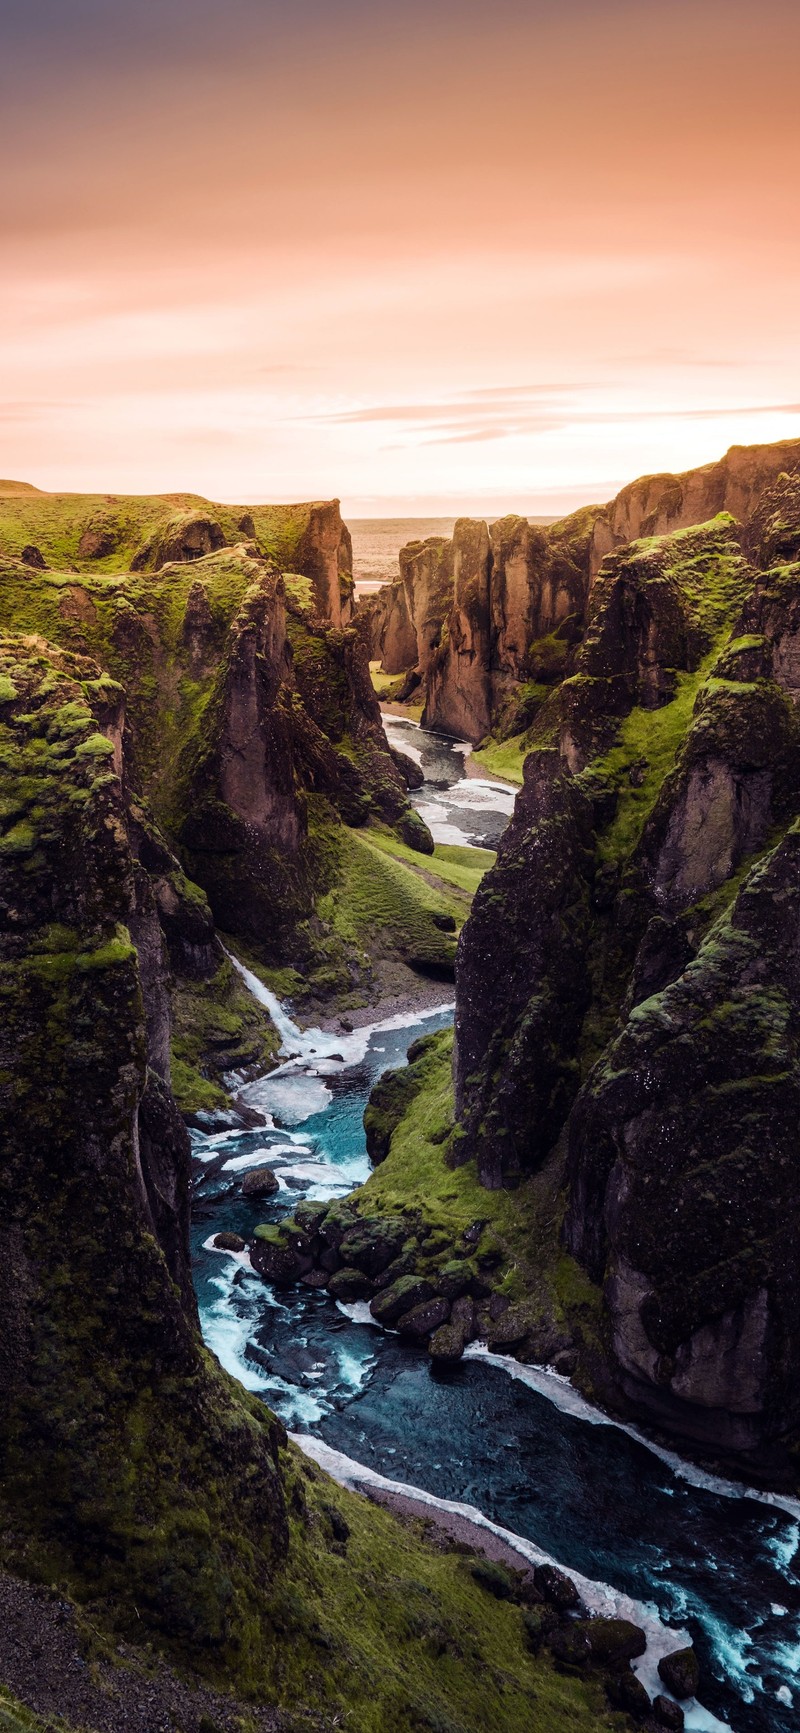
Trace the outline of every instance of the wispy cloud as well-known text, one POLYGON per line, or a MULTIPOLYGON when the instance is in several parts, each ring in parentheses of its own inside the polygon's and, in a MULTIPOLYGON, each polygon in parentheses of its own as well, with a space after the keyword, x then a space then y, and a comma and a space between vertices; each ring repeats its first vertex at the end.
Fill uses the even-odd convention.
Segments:
POLYGON ((616 408, 574 400, 587 391, 587 386, 558 384, 535 388, 530 386, 486 388, 439 402, 378 404, 302 417, 319 425, 358 426, 385 423, 402 429, 412 443, 426 445, 481 443, 575 428, 638 424, 644 422, 692 421, 699 422, 768 415, 800 415, 800 402, 735 404, 685 407, 674 405, 616 408))

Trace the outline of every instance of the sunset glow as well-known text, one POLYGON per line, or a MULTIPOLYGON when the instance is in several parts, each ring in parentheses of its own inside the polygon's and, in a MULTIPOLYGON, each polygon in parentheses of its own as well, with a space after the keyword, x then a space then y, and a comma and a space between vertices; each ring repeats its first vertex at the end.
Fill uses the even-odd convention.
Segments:
POLYGON ((800 435, 796 88, 800 27, 797 5, 767 0, 757 9, 687 0, 586 5, 582 0, 415 5, 232 0, 226 8, 180 0, 130 7, 94 0, 65 9, 48 0, 6 4, 0 90, 4 164, 0 201, 4 267, 0 284, 0 472, 51 489, 159 491, 189 487, 215 498, 264 499, 340 496, 351 514, 519 505, 545 511, 611 493, 635 473, 699 464, 731 445, 800 435))

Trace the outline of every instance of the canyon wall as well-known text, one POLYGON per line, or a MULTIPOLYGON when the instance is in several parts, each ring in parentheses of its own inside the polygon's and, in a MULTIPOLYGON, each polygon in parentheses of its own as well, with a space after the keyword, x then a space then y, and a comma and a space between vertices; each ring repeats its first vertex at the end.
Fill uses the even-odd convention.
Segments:
POLYGON ((800 1334, 791 1298, 796 1286, 800 1188, 792 1151, 800 1102, 800 877, 800 713, 797 708, 800 631, 800 478, 784 477, 759 497, 744 534, 731 517, 625 546, 607 557, 592 590, 586 630, 569 678, 553 690, 542 714, 542 740, 526 760, 525 783, 494 869, 483 880, 458 946, 455 1066, 458 1162, 474 1158, 485 1187, 518 1185, 562 1151, 567 1188, 566 1245, 602 1290, 607 1329, 606 1394, 685 1440, 747 1463, 750 1473, 788 1475, 800 1435, 800 1334))
POLYGON ((451 542, 412 544, 400 554, 400 577, 361 608, 372 657, 380 657, 385 673, 407 673, 406 693, 418 687, 424 694, 426 725, 477 741, 490 732, 501 738, 528 729, 547 695, 545 688, 570 670, 572 648, 580 636, 591 591, 606 555, 629 542, 706 522, 725 511, 744 524, 749 520, 766 487, 800 465, 800 440, 765 446, 732 448, 721 461, 681 474, 643 477, 627 486, 608 505, 587 507, 544 529, 514 515, 487 526, 460 519, 451 542))

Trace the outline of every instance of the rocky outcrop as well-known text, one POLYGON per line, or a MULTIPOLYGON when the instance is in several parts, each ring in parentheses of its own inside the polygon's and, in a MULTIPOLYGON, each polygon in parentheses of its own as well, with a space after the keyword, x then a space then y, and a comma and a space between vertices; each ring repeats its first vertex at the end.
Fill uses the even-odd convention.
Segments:
POLYGON ((389 674, 408 672, 416 684, 425 683, 430 665, 440 645, 443 625, 453 605, 453 546, 444 536, 409 543, 399 553, 400 577, 391 584, 384 586, 368 603, 370 651, 373 658, 380 658, 383 671, 389 674))
POLYGON ((570 677, 552 692, 546 714, 560 745, 531 752, 514 819, 461 935, 457 968, 455 1088, 458 1119, 449 1159, 475 1156, 483 1185, 516 1184, 520 1176, 567 1157, 566 1245, 602 1290, 608 1334, 603 1373, 593 1361, 593 1387, 698 1449, 712 1450, 762 1476, 789 1477, 800 1428, 796 1391, 800 1338, 791 1304, 800 1203, 790 1150, 800 1097, 799 982, 800 719, 794 681, 800 482, 788 478, 763 498, 742 551, 740 531, 729 517, 616 551, 607 558, 593 590, 586 632, 570 677))
POLYGON ((423 717, 424 725, 475 740, 483 737, 489 730, 491 721, 491 610, 490 595, 491 549, 486 524, 460 518, 455 525, 452 542, 453 604, 447 623, 447 631, 430 666, 423 717))
POLYGON ((342 519, 338 500, 309 506, 306 524, 298 538, 291 568, 312 580, 317 616, 335 627, 347 625, 352 617, 354 590, 352 575, 353 557, 350 533, 342 519))
MULTIPOLYGON (((131 571, 157 571, 169 563, 185 563, 199 559, 222 548, 226 543, 225 531, 216 519, 207 515, 182 514, 173 518, 155 532, 134 555, 131 564, 131 571)), ((84 546, 86 531, 77 549, 85 559, 99 557, 92 547, 84 546)))
POLYGON ((0 565, 0 592, 5 618, 36 630, 95 660, 99 682, 95 701, 104 706, 103 726, 115 743, 117 771, 122 771, 120 693, 124 683, 125 780, 195 884, 203 886, 211 906, 205 913, 174 876, 179 864, 155 866, 162 925, 184 928, 185 963, 180 974, 200 980, 204 920, 254 943, 273 961, 299 961, 308 972, 326 935, 308 924, 317 899, 330 889, 337 870, 336 825, 379 821, 395 826, 407 844, 429 853, 431 836, 408 803, 406 782, 385 741, 361 635, 353 628, 336 629, 322 623, 306 577, 284 578, 255 546, 239 545, 189 563, 173 563, 138 577, 83 576, 79 585, 59 574, 21 574, 17 561, 0 565))
POLYGON ((774 484, 782 472, 800 468, 800 441, 795 440, 760 446, 733 446, 721 460, 684 473, 643 477, 625 487, 605 508, 594 533, 591 560, 592 577, 598 571, 606 553, 616 545, 649 536, 660 535, 707 521, 724 511, 741 523, 747 523, 756 509, 764 492, 774 484))
MULTIPOLYGON (((147 1064, 150 995, 161 991, 152 917, 128 842, 120 782, 111 769, 112 747, 95 727, 84 665, 38 640, 0 640, 0 773, 4 792, 0 852, 0 1116, 1 1366, 4 1398, 0 1420, 0 1498, 6 1531, 19 1533, 48 1571, 138 1611, 138 1620, 167 1639, 225 1652, 245 1616, 263 1624, 263 1598, 288 1541, 276 1454, 283 1432, 267 1413, 236 1397, 202 1352, 188 1272, 188 1140, 165 1080, 147 1064), (216 1482, 216 1517, 208 1521, 208 1488, 216 1482), (142 967, 131 930, 143 937, 142 967)), ((160 1061, 160 1045, 150 1026, 150 1057, 160 1061)))
MULTIPOLYGON (((588 507, 544 529, 515 514, 498 521, 489 529, 489 562, 486 570, 485 527, 461 519, 452 541, 409 545, 400 555, 400 577, 361 607, 372 657, 381 657, 384 673, 407 673, 409 686, 423 684, 429 725, 477 740, 490 731, 500 738, 528 729, 546 695, 541 689, 570 671, 570 648, 579 638, 590 594, 606 557, 630 543, 700 525, 722 514, 744 526, 752 520, 757 538, 759 501, 784 471, 800 467, 800 442, 787 441, 768 447, 733 447, 722 461, 679 475, 646 476, 629 485, 607 505, 588 507)), ((776 501, 771 541, 762 537, 767 567, 790 555, 794 531, 776 501)))
POLYGON ((780 1443, 795 1435, 800 1421, 797 1387, 800 1346, 792 1297, 800 1276, 796 1248, 800 1202, 794 1148, 800 1100, 800 947, 800 830, 795 824, 779 846, 747 876, 729 914, 716 924, 679 978, 639 1006, 585 1085, 573 1115, 570 1142, 571 1203, 567 1224, 568 1244, 604 1284, 614 1352, 624 1390, 637 1407, 682 1436, 732 1454, 750 1456, 761 1474, 778 1461, 780 1443))
POLYGON ((493 1187, 511 1183, 544 1160, 564 1119, 577 1083, 575 1048, 590 993, 585 960, 589 936, 592 812, 584 794, 563 772, 556 752, 539 752, 526 760, 525 780, 510 827, 501 841, 497 864, 480 886, 460 941, 457 962, 456 1042, 454 1068, 457 1113, 461 1124, 460 1158, 476 1157, 482 1184, 493 1187))
POLYGON ((353 611, 352 544, 337 501, 281 506, 264 505, 247 508, 215 504, 196 495, 136 496, 43 494, 22 484, 11 484, 0 496, 0 556, 21 558, 41 568, 91 572, 101 566, 107 573, 160 572, 166 565, 192 563, 220 550, 249 543, 252 553, 272 560, 283 570, 309 579, 317 618, 338 628, 349 622, 353 611))

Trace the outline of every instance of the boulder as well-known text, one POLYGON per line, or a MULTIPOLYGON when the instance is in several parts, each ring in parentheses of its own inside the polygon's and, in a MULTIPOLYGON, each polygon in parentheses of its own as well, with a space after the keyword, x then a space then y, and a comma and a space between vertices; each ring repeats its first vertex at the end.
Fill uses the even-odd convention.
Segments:
POLYGON ((651 1703, 647 1690, 632 1671, 628 1670, 610 1674, 605 1680, 605 1692, 612 1706, 628 1714, 636 1721, 645 1721, 650 1715, 651 1703))
POLYGON ((654 1700, 652 1707, 654 1719, 659 1726, 671 1730, 671 1733, 683 1733, 685 1722, 684 1712, 678 1703, 660 1693, 654 1700))
POLYGON ((375 1320, 386 1328, 394 1326, 403 1313, 407 1313, 414 1307, 434 1298, 434 1289, 430 1281, 426 1278, 414 1275, 409 1275, 401 1277, 388 1288, 375 1295, 370 1304, 370 1311, 375 1320))
POLYGON ((365 1217, 345 1233, 339 1247, 340 1256, 345 1264, 358 1268, 371 1278, 378 1277, 392 1262, 400 1251, 406 1237, 406 1228, 402 1221, 387 1218, 365 1217))
POLYGON ((586 1634, 595 1663, 614 1668, 624 1665, 645 1653, 647 1643, 645 1632, 637 1625, 624 1619, 607 1617, 599 1617, 580 1622, 580 1627, 586 1634))
POLYGON ((658 1675, 673 1697, 683 1700, 696 1696, 700 1682, 700 1672, 698 1659, 694 1647, 690 1646, 683 1649, 675 1651, 658 1661, 658 1675))
POLYGON ((230 1232, 220 1232, 214 1236, 213 1243, 215 1249, 237 1253, 243 1252, 246 1248, 246 1242, 237 1234, 230 1232))
POLYGON ((560 1666, 569 1670, 582 1670, 588 1666, 592 1658, 591 1648, 586 1634, 577 1624, 559 1625, 552 1633, 549 1639, 549 1645, 554 1658, 560 1666))
POLYGON ((277 1176, 272 1168, 266 1166, 248 1171, 242 1179, 242 1197, 259 1199, 271 1196, 278 1192, 280 1188, 277 1176))
POLYGON ((250 1252, 252 1266, 268 1281, 278 1287, 289 1287, 310 1271, 313 1266, 309 1237, 290 1223, 279 1225, 265 1224, 257 1227, 250 1252))
POLYGON ((368 1299, 372 1293, 372 1287, 369 1279, 360 1269, 343 1267, 330 1276, 327 1282, 328 1290, 334 1299, 349 1303, 368 1299))
POLYGON ((580 1607, 580 1596, 573 1580, 553 1564, 544 1564, 534 1567, 534 1582, 536 1587, 543 1596, 546 1602, 561 1611, 570 1611, 580 1607))
POLYGON ((47 570, 47 563, 40 549, 35 544, 29 544, 24 546, 21 552, 20 557, 23 563, 30 567, 40 570, 47 570))
POLYGON ((412 1339, 421 1340, 429 1335, 448 1320, 450 1309, 449 1302, 440 1296, 435 1296, 431 1299, 420 1303, 401 1315, 396 1326, 401 1335, 412 1339))

